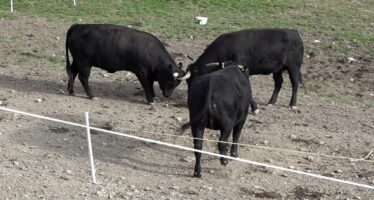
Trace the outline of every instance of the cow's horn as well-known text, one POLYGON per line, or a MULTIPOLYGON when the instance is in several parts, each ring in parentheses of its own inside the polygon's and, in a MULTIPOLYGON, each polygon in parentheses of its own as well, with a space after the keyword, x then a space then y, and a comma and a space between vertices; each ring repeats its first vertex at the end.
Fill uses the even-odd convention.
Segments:
POLYGON ((176 78, 180 75, 178 74, 180 73, 176 72, 174 74, 173 72, 173 77, 176 78))
POLYGON ((189 72, 188 70, 185 75, 182 77, 176 79, 181 80, 185 80, 189 78, 190 78, 191 74, 190 70, 189 72))
POLYGON ((211 66, 218 66, 219 64, 219 62, 211 62, 213 63, 209 63, 204 66, 206 66, 210 67, 211 66))

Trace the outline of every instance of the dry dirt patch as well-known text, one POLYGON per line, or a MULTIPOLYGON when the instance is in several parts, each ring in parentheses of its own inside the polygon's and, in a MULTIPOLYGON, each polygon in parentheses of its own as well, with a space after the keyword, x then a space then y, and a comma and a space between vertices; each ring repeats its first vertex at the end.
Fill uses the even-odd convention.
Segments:
MULTIPOLYGON (((100 133, 93 134, 94 153, 99 185, 89 184, 89 171, 85 133, 82 129, 44 121, 10 113, 0 112, 0 196, 6 199, 150 199, 300 199, 307 198, 332 199, 371 199, 373 191, 273 170, 264 169, 231 161, 227 167, 219 166, 219 159, 203 156, 203 179, 191 178, 194 161, 192 153, 163 147, 153 144, 139 142, 100 133)), ((187 119, 186 98, 186 86, 183 82, 170 99, 163 98, 157 85, 157 110, 146 105, 140 84, 133 75, 123 72, 108 74, 95 68, 90 79, 94 91, 99 98, 96 102, 88 100, 79 82, 75 83, 77 96, 66 96, 66 75, 63 63, 65 32, 71 24, 40 19, 0 20, 0 95, 2 104, 8 107, 76 122, 84 123, 84 112, 89 110, 93 125, 123 131, 127 129, 146 130, 161 133, 156 135, 137 132, 133 134, 192 147, 191 140, 161 134, 174 134, 181 123, 176 118, 187 119)), ((357 62, 350 63, 342 56, 329 55, 329 50, 321 48, 324 54, 306 58, 302 68, 306 89, 301 88, 299 94, 299 112, 290 112, 287 107, 290 97, 290 86, 286 76, 277 106, 269 107, 264 106, 272 93, 273 83, 270 76, 254 76, 251 80, 255 99, 260 103, 261 114, 257 116, 250 115, 241 138, 241 143, 315 152, 359 158, 365 156, 373 147, 373 121, 374 117, 373 100, 373 58, 366 56, 357 57, 357 62)), ((242 147, 239 151, 239 157, 273 164, 373 185, 372 163, 294 154, 284 152, 242 147)), ((196 58, 210 41, 203 39, 163 39, 171 53, 179 62, 190 63, 186 55, 196 58)), ((205 150, 216 151, 216 145, 207 142, 203 144, 205 150)), ((205 138, 217 140, 217 132, 207 131, 205 138)), ((305 50, 310 54, 317 46, 305 50)), ((313 40, 305 34, 304 41, 313 40)))

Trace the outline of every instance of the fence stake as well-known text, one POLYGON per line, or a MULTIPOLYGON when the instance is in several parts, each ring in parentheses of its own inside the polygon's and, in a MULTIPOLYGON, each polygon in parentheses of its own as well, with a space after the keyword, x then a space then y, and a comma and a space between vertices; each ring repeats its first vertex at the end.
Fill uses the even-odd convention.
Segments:
POLYGON ((75 7, 76 5, 76 0, 73 0, 73 3, 75 7))
POLYGON ((10 1, 11 7, 11 11, 13 14, 13 0, 10 1))
POLYGON ((93 184, 94 182, 96 185, 95 167, 94 164, 92 148, 91 139, 90 131, 89 118, 88 112, 85 112, 86 123, 87 135, 88 144, 89 152, 89 156, 91 167, 91 172, 93 184))

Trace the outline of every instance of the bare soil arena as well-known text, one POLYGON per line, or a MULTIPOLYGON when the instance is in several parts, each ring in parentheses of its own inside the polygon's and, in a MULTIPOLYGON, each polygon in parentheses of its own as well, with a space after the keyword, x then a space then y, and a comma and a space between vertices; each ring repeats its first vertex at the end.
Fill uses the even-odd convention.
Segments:
MULTIPOLYGON (((91 183, 86 134, 85 129, 42 120, 0 110, 0 199, 236 199, 374 199, 373 190, 246 164, 232 161, 225 167, 220 165, 219 158, 202 155, 202 178, 193 178, 194 157, 193 153, 128 139, 94 131, 92 137, 98 184, 91 183)), ((334 40, 301 33, 305 46, 304 63, 301 70, 305 86, 298 89, 298 111, 292 111, 287 108, 291 94, 291 88, 287 74, 276 106, 266 106, 273 89, 272 76, 250 76, 254 98, 259 103, 260 115, 249 114, 239 143, 278 148, 270 149, 250 147, 239 147, 239 157, 251 160, 374 186, 374 154, 361 161, 286 151, 282 149, 354 158, 364 158, 374 147, 374 58, 365 47, 350 61, 348 55, 336 55, 330 47, 334 40), (315 43, 316 38, 322 42, 315 43)), ((65 34, 71 24, 42 19, 19 18, 15 20, 5 19, 0 20, 0 104, 5 107, 84 124, 84 111, 90 112, 91 125, 193 148, 190 131, 178 136, 177 129, 189 118, 186 105, 187 89, 185 81, 175 90, 171 98, 162 97, 159 87, 155 85, 157 100, 154 109, 145 103, 144 93, 139 82, 133 74, 124 71, 110 74, 94 67, 90 79, 91 87, 99 100, 88 100, 79 81, 75 85, 76 96, 68 96, 67 91, 67 75, 65 71, 65 34), (125 131, 129 129, 138 131, 125 131)), ((187 65, 191 62, 186 55, 197 58, 211 41, 203 38, 185 39, 170 39, 159 36, 175 59, 187 65)), ((216 142, 204 142, 203 149, 207 151, 218 152, 216 142)), ((218 140, 218 131, 206 131, 205 139, 218 140)))

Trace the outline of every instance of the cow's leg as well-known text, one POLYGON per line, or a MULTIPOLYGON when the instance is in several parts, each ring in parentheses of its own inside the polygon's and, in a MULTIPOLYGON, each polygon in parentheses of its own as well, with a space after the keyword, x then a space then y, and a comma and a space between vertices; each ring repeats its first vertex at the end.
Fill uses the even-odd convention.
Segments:
POLYGON ((291 67, 291 70, 288 70, 289 76, 291 82, 292 88, 292 95, 290 103, 290 108, 295 109, 296 109, 297 97, 298 85, 300 81, 300 71, 297 69, 292 69, 291 67))
MULTIPOLYGON (((191 125, 192 134, 194 138, 193 140, 194 144, 194 149, 201 150, 202 150, 202 146, 203 142, 201 139, 203 138, 204 132, 204 128, 198 128, 196 125, 192 124, 191 125)), ((194 177, 201 177, 201 166, 200 162, 201 156, 202 154, 198 152, 195 152, 195 160, 194 177)))
POLYGON ((154 80, 152 79, 148 80, 150 81, 150 92, 152 97, 155 98, 156 97, 154 89, 154 85, 153 87, 154 83, 154 80))
POLYGON ((74 95, 74 83, 75 79, 78 74, 78 70, 77 70, 79 66, 78 67, 76 61, 73 61, 72 65, 67 68, 67 72, 69 80, 68 81, 68 91, 70 95, 74 95))
POLYGON ((135 72, 135 73, 143 88, 144 89, 147 102, 147 103, 152 104, 154 101, 154 95, 153 83, 148 76, 148 73, 144 72, 135 72))
POLYGON ((268 104, 275 104, 277 100, 278 96, 279 93, 282 86, 283 80, 282 71, 280 71, 275 73, 274 72, 273 77, 275 85, 275 87, 271 98, 268 104))
POLYGON ((252 112, 256 115, 259 113, 258 105, 257 104, 253 98, 251 96, 250 99, 250 104, 252 112))
MULTIPOLYGON (((221 134, 219 139, 218 148, 221 155, 227 155, 227 152, 229 148, 228 139, 230 135, 231 131, 232 130, 222 129, 221 130, 221 134), (222 143, 223 142, 225 143, 222 143)), ((228 163, 228 159, 226 158, 221 157, 220 160, 221 164, 223 165, 227 165, 228 163)))
POLYGON ((79 63, 78 77, 89 99, 93 99, 94 97, 94 96, 90 87, 88 81, 90 74, 91 70, 91 66, 89 64, 79 63))
POLYGON ((234 126, 233 131, 233 144, 231 146, 230 155, 233 157, 238 157, 238 150, 237 150, 238 148, 236 142, 237 144, 240 137, 242 128, 246 120, 246 116, 243 120, 236 125, 234 126))

